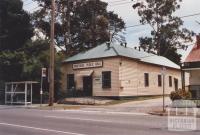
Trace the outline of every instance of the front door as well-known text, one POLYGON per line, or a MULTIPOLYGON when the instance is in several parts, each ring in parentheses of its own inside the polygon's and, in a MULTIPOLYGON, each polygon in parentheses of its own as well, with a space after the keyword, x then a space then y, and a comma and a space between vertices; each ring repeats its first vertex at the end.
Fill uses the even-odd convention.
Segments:
POLYGON ((87 96, 92 96, 92 88, 93 90, 92 85, 92 77, 90 76, 86 76, 84 77, 83 78, 83 87, 84 95, 87 96))

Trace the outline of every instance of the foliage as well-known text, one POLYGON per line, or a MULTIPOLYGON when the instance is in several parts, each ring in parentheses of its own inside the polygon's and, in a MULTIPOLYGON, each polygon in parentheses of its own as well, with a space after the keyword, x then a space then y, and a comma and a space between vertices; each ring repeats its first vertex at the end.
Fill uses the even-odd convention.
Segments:
POLYGON ((0 51, 4 51, 6 50, 13 51, 23 46, 25 42, 33 36, 33 28, 30 22, 30 17, 23 9, 23 4, 21 0, 1 0, 0 3, 0 51))
MULTIPOLYGON (((29 41, 24 48, 22 48, 25 53, 26 53, 26 58, 23 64, 24 68, 23 66, 22 78, 28 80, 35 80, 40 81, 41 73, 41 68, 43 68, 44 67, 48 69, 49 65, 49 44, 48 40, 41 40, 40 39, 33 41, 29 41)), ((57 92, 60 88, 60 81, 61 73, 60 71, 61 63, 64 58, 64 56, 62 52, 56 52, 55 55, 55 93, 56 99, 57 97, 57 92)), ((48 90, 48 76, 44 79, 44 83, 46 83, 45 90, 48 90)))
MULTIPOLYGON (((29 14, 25 12, 22 8, 23 4, 21 0, 1 0, 0 3, 0 85, 4 85, 4 82, 9 81, 28 81, 28 80, 40 82, 41 76, 41 68, 46 67, 44 68, 49 68, 49 39, 41 39, 37 38, 36 40, 30 40, 33 35, 33 27, 31 23, 30 16, 29 14)), ((55 90, 59 90, 59 86, 60 86, 59 82, 61 73, 60 72, 60 68, 61 62, 63 58, 63 53, 55 53, 55 65, 57 65, 55 69, 55 90)), ((45 84, 46 82, 45 90, 48 91, 48 78, 44 79, 45 84)), ((56 97, 56 91, 55 94, 56 97)))
POLYGON ((149 52, 157 53, 159 55, 164 56, 178 64, 179 64, 181 56, 177 53, 177 49, 185 49, 187 48, 184 43, 190 42, 192 41, 192 37, 194 33, 185 28, 182 27, 183 23, 183 22, 180 17, 175 16, 174 13, 176 10, 180 9, 180 5, 181 0, 146 0, 140 3, 138 1, 137 3, 133 5, 133 8, 138 10, 138 14, 141 18, 140 23, 143 24, 149 24, 152 28, 153 29, 151 32, 151 37, 142 37, 138 40, 140 40, 140 46, 145 50, 149 52))
MULTIPOLYGON (((97 0, 96 1, 92 0, 87 1, 85 0, 57 0, 56 2, 57 8, 56 21, 55 25, 56 29, 55 34, 55 38, 58 45, 63 46, 66 50, 66 54, 72 55, 81 51, 94 47, 107 41, 109 41, 110 37, 109 30, 113 32, 113 38, 120 41, 124 41, 123 37, 117 34, 124 29, 125 25, 124 21, 116 14, 107 10, 107 3, 97 0), (70 39, 69 41, 66 39, 70 39), (70 30, 70 35, 69 33, 70 30), (111 29, 112 26, 112 30, 111 29)), ((50 32, 49 34, 50 28, 50 12, 51 2, 48 0, 35 0, 42 8, 33 14, 34 20, 34 25, 38 28, 49 38, 50 32)))
POLYGON ((20 77, 23 69, 23 68, 24 61, 26 57, 25 52, 17 50, 24 46, 25 42, 32 37, 33 33, 33 28, 30 22, 30 17, 22 8, 23 4, 21 0, 1 0, 0 3, 0 78, 1 82, 15 80, 19 80, 20 77))
POLYGON ((187 91, 185 90, 180 89, 176 91, 172 91, 170 94, 170 98, 172 101, 182 99, 190 99, 192 95, 191 95, 190 91, 187 91))

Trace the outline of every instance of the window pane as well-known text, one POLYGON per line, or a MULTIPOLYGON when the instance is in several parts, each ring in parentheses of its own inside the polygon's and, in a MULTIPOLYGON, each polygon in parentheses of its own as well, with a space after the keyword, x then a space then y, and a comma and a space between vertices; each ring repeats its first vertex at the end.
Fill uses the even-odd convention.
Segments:
POLYGON ((74 74, 67 74, 67 89, 70 89, 74 87, 75 85, 74 78, 74 74))
POLYGON ((172 78, 173 77, 169 76, 169 86, 172 87, 172 78))
POLYGON ((144 73, 144 77, 145 87, 148 87, 149 85, 149 74, 148 73, 144 73))
POLYGON ((162 85, 162 76, 160 75, 158 75, 158 86, 161 87, 162 85))
POLYGON ((111 88, 111 71, 105 71, 103 72, 102 73, 102 88, 111 88))

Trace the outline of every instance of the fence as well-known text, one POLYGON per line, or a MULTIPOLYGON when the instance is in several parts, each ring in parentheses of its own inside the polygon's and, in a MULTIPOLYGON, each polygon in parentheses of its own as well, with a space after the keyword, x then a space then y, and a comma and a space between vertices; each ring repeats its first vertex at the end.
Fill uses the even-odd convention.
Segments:
POLYGON ((0 104, 4 104, 5 98, 5 90, 4 89, 0 89, 0 104))

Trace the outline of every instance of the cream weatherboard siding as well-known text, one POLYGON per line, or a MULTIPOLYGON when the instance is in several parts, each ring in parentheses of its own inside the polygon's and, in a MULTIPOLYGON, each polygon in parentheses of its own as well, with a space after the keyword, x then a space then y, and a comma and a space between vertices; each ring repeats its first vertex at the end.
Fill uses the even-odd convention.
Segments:
MULTIPOLYGON (((161 75, 161 66, 159 66, 143 63, 128 59, 123 58, 122 60, 121 58, 121 65, 119 69, 119 78, 121 83, 120 96, 132 96, 151 95, 161 95, 163 91, 163 87, 159 87, 158 84, 158 75, 161 75), (149 86, 147 87, 145 87, 144 82, 144 73, 148 73, 149 75, 149 86)), ((181 88, 181 74, 180 70, 172 69, 173 68, 168 68, 166 69, 165 80, 165 90, 166 94, 168 94, 172 91, 175 90, 174 83, 174 78, 178 79, 178 88, 181 88), (172 76, 172 87, 169 87, 169 76, 172 76)))
POLYGON ((93 81, 93 96, 119 96, 119 90, 120 86, 119 79, 119 61, 120 59, 116 57, 117 58, 109 58, 94 60, 90 60, 78 62, 75 63, 82 63, 87 62, 103 60, 103 67, 95 68, 80 69, 74 70, 72 68, 72 63, 63 64, 62 69, 62 82, 61 80, 62 86, 62 90, 68 91, 67 90, 67 79, 66 81, 67 74, 75 74, 75 81, 77 89, 81 89, 82 85, 83 87, 82 77, 78 77, 77 74, 81 71, 85 71, 92 70, 94 71, 92 75, 93 81), (111 71, 111 88, 107 89, 103 89, 102 87, 102 83, 98 81, 98 82, 94 79, 97 78, 101 78, 102 76, 102 71, 111 71))
MULTIPOLYGON (((78 76, 78 74, 82 71, 89 71, 93 70, 92 79, 93 77, 93 96, 131 96, 154 95, 161 95, 163 90, 162 87, 158 87, 158 75, 160 75, 162 66, 154 65, 136 61, 136 60, 123 57, 111 57, 109 58, 105 58, 93 60, 88 60, 70 63, 63 63, 62 68, 62 80, 61 82, 63 91, 67 91, 67 74, 73 74, 75 75, 75 79, 76 89, 82 89, 83 87, 83 82, 82 77, 78 76), (73 70, 72 65, 72 64, 76 63, 80 63, 97 61, 101 61, 102 60, 103 62, 103 67, 94 68, 80 69, 73 70), (103 89, 102 86, 102 82, 98 80, 97 82, 96 78, 101 78, 102 76, 102 71, 111 71, 111 88, 109 89, 103 89), (144 86, 144 73, 148 73, 149 75, 149 86, 147 87, 144 86)), ((174 78, 178 79, 178 88, 181 88, 181 74, 180 70, 169 68, 166 69, 165 80, 165 88, 166 94, 168 94, 172 91, 175 90, 174 85, 174 78), (172 87, 169 87, 169 76, 172 76, 172 87)))

